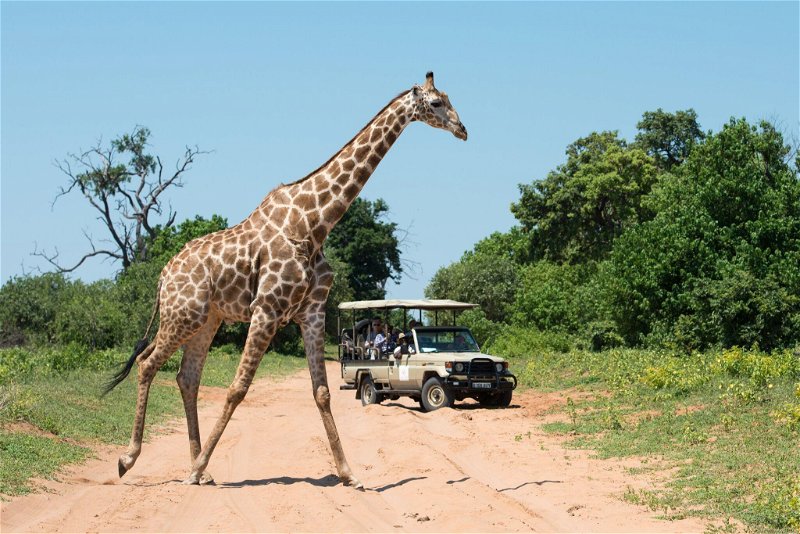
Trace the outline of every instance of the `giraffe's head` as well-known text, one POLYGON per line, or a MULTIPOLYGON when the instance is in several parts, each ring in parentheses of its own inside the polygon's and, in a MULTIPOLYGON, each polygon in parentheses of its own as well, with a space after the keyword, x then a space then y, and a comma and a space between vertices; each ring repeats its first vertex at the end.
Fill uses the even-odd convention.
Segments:
POLYGON ((456 137, 463 140, 467 140, 467 130, 461 122, 446 93, 435 88, 434 83, 433 72, 427 72, 426 81, 422 86, 416 85, 412 88, 412 93, 415 103, 415 112, 416 118, 436 128, 448 130, 456 137))

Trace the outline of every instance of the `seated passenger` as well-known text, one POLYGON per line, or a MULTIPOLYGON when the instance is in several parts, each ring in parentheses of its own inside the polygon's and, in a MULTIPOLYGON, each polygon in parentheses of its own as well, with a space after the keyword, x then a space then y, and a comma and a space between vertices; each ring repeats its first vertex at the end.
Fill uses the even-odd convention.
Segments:
POLYGON ((399 330, 398 328, 387 325, 387 338, 384 351, 386 353, 393 353, 394 349, 397 347, 398 343, 399 330))
POLYGON ((395 358, 401 359, 403 355, 410 355, 416 353, 413 343, 409 343, 410 337, 405 335, 404 333, 400 333, 398 337, 399 345, 395 348, 393 353, 395 358))
POLYGON ((376 334, 373 340, 372 345, 374 354, 371 357, 372 360, 379 356, 385 352, 387 341, 387 337, 385 333, 384 328, 382 325, 377 326, 376 334))

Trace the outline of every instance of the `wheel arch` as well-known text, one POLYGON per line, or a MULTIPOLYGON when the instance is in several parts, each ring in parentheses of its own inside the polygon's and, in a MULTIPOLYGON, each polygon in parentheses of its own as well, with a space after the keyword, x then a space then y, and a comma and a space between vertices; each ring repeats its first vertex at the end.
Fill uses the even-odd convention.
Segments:
POLYGON ((370 369, 359 369, 356 374, 356 381, 355 379, 356 386, 356 390, 355 399, 360 400, 361 398, 361 386, 363 381, 366 376, 374 380, 371 373, 370 369))

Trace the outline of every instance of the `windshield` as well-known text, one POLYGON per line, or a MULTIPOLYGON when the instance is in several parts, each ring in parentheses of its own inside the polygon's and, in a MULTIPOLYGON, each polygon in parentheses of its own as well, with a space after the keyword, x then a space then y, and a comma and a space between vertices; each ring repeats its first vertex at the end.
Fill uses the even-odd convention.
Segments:
POLYGON ((478 345, 468 330, 456 329, 417 330, 417 339, 419 343, 419 350, 424 353, 435 352, 479 352, 478 345))

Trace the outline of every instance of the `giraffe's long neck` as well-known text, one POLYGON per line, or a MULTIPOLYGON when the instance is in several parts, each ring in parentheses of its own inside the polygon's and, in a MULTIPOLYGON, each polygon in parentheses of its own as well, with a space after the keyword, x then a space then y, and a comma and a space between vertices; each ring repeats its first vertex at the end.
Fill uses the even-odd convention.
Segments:
POLYGON ((383 109, 364 129, 325 164, 306 178, 288 186, 286 192, 292 199, 292 205, 304 215, 301 220, 292 220, 291 211, 286 224, 293 225, 298 233, 309 235, 315 248, 321 247, 328 234, 357 197, 373 172, 404 129, 414 118, 411 94, 407 92, 399 96, 383 109))

